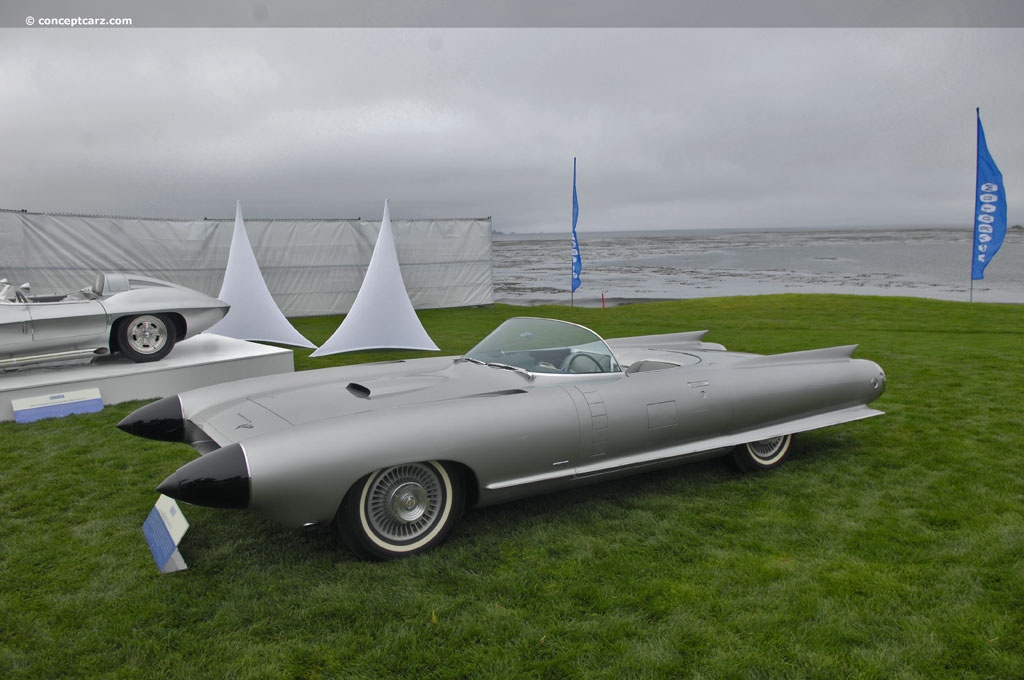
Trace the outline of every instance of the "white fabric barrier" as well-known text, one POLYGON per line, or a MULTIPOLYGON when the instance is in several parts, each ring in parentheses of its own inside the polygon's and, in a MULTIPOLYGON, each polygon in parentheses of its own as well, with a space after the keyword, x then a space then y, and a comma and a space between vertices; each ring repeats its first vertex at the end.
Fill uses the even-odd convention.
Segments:
MULTIPOLYGON (((62 292, 87 286, 99 271, 138 273, 174 282, 216 296, 222 286, 235 220, 186 220, 60 215, 0 210, 0 278, 6 277, 16 285, 30 281, 34 293, 62 292)), ((381 220, 272 220, 246 219, 245 226, 261 271, 276 304, 287 317, 348 313, 362 282, 380 229, 381 220)), ((493 302, 491 218, 475 219, 391 220, 396 248, 404 281, 414 308, 421 309, 484 305, 493 302)))

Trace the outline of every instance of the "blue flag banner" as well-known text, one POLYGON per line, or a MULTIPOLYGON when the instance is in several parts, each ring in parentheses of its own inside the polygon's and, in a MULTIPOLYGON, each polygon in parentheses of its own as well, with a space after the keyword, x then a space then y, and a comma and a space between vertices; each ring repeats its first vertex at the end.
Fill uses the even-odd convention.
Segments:
POLYGON ((572 201, 572 263, 571 292, 575 292, 581 286, 581 277, 582 265, 578 240, 577 235, 577 227, 579 211, 576 184, 576 158, 574 158, 572 201))
POLYGON ((1002 174, 996 165, 988 150, 979 110, 977 121, 977 160, 975 221, 971 280, 983 280, 984 270, 1001 246, 1005 236, 1007 225, 1007 207, 1002 174))

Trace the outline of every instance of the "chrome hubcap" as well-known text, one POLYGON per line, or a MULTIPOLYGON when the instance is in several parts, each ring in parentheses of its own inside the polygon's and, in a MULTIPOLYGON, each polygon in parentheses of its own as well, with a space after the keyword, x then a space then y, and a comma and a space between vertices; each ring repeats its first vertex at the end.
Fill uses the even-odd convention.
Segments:
POLYGON ((394 516, 400 521, 408 523, 413 522, 422 517, 428 507, 427 491, 420 485, 413 483, 401 485, 393 492, 390 505, 394 516))
POLYGON ((437 519, 442 507, 443 490, 441 481, 432 467, 421 464, 408 464, 384 470, 375 479, 371 480, 366 497, 366 509, 367 519, 373 531, 385 539, 393 541, 408 541, 430 531, 437 519))
POLYGON ((135 351, 141 354, 151 354, 159 351, 167 342, 167 327, 159 318, 152 316, 144 316, 135 319, 127 335, 130 347, 135 351))

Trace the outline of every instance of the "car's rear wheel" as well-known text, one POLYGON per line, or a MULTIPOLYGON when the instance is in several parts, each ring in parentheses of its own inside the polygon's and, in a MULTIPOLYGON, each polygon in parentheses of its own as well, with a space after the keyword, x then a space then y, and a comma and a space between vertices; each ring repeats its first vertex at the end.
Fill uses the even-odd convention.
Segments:
POLYGON ((465 496, 463 479, 455 470, 440 462, 433 461, 422 463, 410 463, 382 469, 363 477, 347 493, 335 518, 333 526, 344 542, 360 557, 378 560, 394 559, 424 552, 443 542, 462 515, 465 496))
POLYGON ((175 325, 167 316, 158 314, 145 314, 122 319, 116 330, 117 348, 128 358, 135 362, 148 362, 160 360, 169 353, 175 344, 175 325))
POLYGON ((782 465, 791 446, 793 438, 791 434, 746 443, 735 448, 732 453, 732 460, 743 472, 753 472, 771 469, 782 465))

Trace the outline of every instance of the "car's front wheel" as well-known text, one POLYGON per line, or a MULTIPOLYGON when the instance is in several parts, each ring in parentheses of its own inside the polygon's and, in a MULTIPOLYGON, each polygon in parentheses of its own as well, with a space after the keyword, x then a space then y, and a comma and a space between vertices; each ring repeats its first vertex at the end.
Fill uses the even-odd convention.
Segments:
POLYGON ((792 443, 793 436, 790 434, 747 443, 739 446, 732 453, 732 460, 743 472, 753 472, 770 469, 780 466, 784 461, 792 443))
POLYGON ((432 461, 423 463, 410 463, 382 469, 363 477, 347 493, 334 520, 334 529, 348 546, 360 557, 378 560, 394 559, 423 552, 441 543, 461 517, 465 496, 464 483, 458 472, 441 462, 432 461))
POLYGON ((135 362, 148 362, 160 360, 168 354, 175 344, 176 330, 172 321, 167 316, 156 314, 143 314, 121 320, 116 331, 117 347, 126 357, 135 362))

